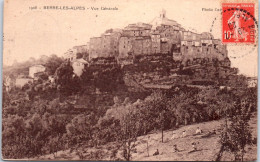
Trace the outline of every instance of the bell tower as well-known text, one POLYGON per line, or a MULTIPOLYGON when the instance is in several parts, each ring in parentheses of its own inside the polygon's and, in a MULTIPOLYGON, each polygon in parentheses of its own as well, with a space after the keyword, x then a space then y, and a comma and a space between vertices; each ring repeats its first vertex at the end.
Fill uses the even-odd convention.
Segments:
POLYGON ((162 11, 160 13, 160 18, 165 18, 166 16, 166 12, 163 8, 162 11))

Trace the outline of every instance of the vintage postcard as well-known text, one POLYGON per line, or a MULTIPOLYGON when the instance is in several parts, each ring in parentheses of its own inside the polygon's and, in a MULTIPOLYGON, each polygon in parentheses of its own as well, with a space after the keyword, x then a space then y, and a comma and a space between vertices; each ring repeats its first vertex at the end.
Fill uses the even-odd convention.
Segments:
POLYGON ((94 161, 238 161, 257 161, 257 119, 258 43, 258 0, 134 0, 5 0, 4 5, 4 24, 2 126, 2 159, 6 160, 67 161, 77 160, 94 161))

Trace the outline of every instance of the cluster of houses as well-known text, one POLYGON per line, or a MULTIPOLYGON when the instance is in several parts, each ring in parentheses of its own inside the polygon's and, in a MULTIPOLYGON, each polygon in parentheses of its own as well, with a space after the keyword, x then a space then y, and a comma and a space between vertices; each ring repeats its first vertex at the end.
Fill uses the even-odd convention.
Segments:
POLYGON ((190 31, 185 30, 182 26, 175 21, 167 18, 165 10, 162 10, 159 16, 155 18, 149 23, 140 23, 130 24, 123 29, 110 29, 106 31, 98 37, 92 37, 86 45, 76 46, 68 50, 65 54, 65 58, 76 64, 74 67, 82 68, 83 64, 88 64, 92 59, 97 58, 103 59, 106 58, 115 58, 118 64, 133 64, 133 60, 135 56, 151 55, 160 54, 158 55, 168 54, 172 55, 173 60, 187 60, 191 61, 206 58, 210 60, 214 59, 223 60, 228 57, 227 53, 226 45, 223 45, 219 39, 214 39, 211 33, 204 32, 200 34, 190 31), (78 60, 78 54, 88 55, 84 59, 86 61, 78 60))
MULTIPOLYGON (((39 79, 39 75, 45 72, 46 71, 46 67, 42 65, 32 65, 34 66, 30 66, 28 70, 29 71, 29 75, 21 74, 19 76, 15 77, 8 76, 4 77, 4 83, 5 89, 7 92, 11 90, 12 87, 22 88, 24 86, 29 83, 31 83, 35 80, 37 80, 39 79)), ((53 82, 54 80, 55 79, 51 76, 48 77, 50 78, 47 78, 51 81, 49 82, 53 82)))
POLYGON ((100 36, 96 37, 90 38, 90 41, 86 47, 88 47, 89 55, 89 59, 101 57, 116 57, 119 63, 121 59, 131 58, 137 55, 165 54, 172 54, 173 58, 179 55, 193 57, 210 57, 208 58, 216 57, 216 58, 220 57, 224 58, 227 57, 227 50, 225 45, 223 45, 219 39, 215 39, 210 33, 205 32, 200 34, 190 31, 185 30, 182 26, 175 21, 171 20, 166 17, 166 12, 163 10, 160 14, 160 16, 153 19, 149 24, 145 23, 140 23, 130 24, 123 29, 112 29, 108 30, 100 36))

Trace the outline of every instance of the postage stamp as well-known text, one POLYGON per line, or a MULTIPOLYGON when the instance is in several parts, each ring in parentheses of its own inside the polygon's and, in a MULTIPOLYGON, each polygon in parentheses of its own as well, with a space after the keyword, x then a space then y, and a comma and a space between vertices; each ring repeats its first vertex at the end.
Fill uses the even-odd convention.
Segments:
POLYGON ((255 43, 256 30, 254 30, 258 27, 256 27, 255 10, 255 4, 253 3, 223 3, 222 6, 222 12, 223 10, 222 19, 222 42, 225 43, 255 43))

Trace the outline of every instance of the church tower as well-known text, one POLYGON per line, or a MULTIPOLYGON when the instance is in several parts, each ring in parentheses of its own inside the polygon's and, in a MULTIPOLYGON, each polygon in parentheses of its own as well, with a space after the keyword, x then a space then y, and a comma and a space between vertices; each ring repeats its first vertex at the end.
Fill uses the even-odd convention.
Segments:
POLYGON ((166 17, 166 12, 163 8, 162 11, 160 13, 160 18, 162 18, 162 19, 166 17))

